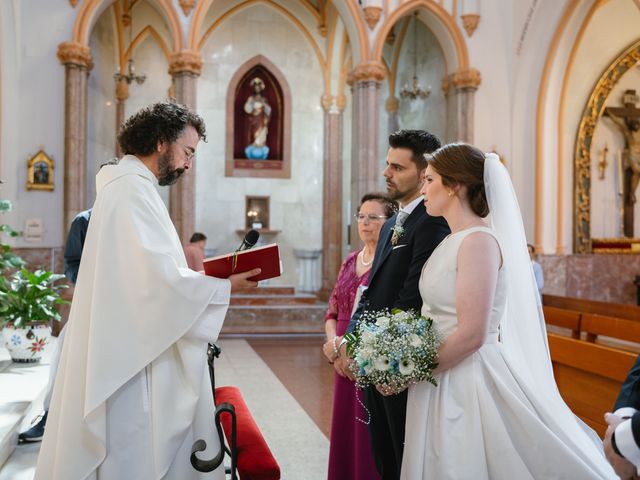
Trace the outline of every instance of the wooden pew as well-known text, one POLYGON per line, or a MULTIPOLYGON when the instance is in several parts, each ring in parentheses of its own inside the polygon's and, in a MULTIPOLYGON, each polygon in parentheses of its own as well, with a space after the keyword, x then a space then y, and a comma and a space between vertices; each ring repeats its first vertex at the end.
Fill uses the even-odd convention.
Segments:
POLYGON ((572 338, 579 339, 580 337, 581 321, 582 314, 577 311, 568 310, 549 306, 543 306, 543 310, 545 321, 548 325, 552 325, 571 330, 571 334, 572 338))
POLYGON ((550 333, 548 337, 555 378, 561 395, 571 410, 593 429, 602 437, 606 429, 606 424, 603 417, 604 413, 611 410, 618 395, 621 386, 636 358, 636 354, 605 346, 550 333))
MULTIPOLYGON (((596 342, 599 336, 603 336, 623 341, 615 343, 615 347, 637 352, 640 348, 640 320, 628 320, 609 316, 594 314, 583 314, 582 319, 581 330, 586 333, 586 340, 589 342, 596 342)), ((612 342, 608 342, 608 346, 613 346, 612 342)))

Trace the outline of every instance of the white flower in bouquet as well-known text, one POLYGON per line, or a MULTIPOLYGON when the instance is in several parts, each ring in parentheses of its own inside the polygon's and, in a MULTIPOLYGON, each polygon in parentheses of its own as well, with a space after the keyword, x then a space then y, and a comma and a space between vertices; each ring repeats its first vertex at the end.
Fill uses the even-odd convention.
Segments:
POLYGON ((389 370, 390 366, 391 366, 389 358, 382 356, 378 357, 374 360, 374 365, 377 370, 381 371, 385 371, 389 370))
POLYGON ((402 375, 408 375, 412 374, 415 368, 415 364, 412 360, 408 359, 404 359, 400 361, 399 366, 399 370, 402 375))
POLYGON ((409 338, 410 345, 413 347, 418 347, 422 345, 422 341, 418 335, 414 333, 412 333, 409 338))
POLYGON ((378 327, 385 328, 389 326, 390 320, 388 317, 384 316, 378 318, 375 323, 378 327))

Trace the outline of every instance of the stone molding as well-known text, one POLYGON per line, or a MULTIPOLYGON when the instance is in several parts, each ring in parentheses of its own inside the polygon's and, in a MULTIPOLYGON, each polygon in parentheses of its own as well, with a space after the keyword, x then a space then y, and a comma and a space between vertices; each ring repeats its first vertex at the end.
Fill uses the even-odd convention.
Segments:
POLYGON ((201 54, 198 52, 190 50, 183 50, 183 51, 172 54, 170 58, 169 67, 169 74, 174 75, 180 73, 191 73, 197 76, 201 75, 203 63, 201 54))
POLYGON ((196 0, 179 0, 179 4, 185 16, 189 16, 196 3, 196 0))
POLYGON ((463 26, 468 36, 471 37, 475 31, 479 23, 480 19, 480 14, 462 14, 461 18, 463 26))
POLYGON ((382 8, 380 7, 369 6, 364 8, 364 17, 366 22, 371 30, 373 30, 381 18, 382 8))
POLYGON ((360 64, 353 69, 347 76, 347 82, 349 85, 359 81, 376 81, 381 82, 386 77, 386 70, 381 62, 373 61, 369 61, 360 64))
POLYGON ((481 76, 480 72, 476 69, 472 68, 467 68, 469 69, 460 70, 452 74, 451 82, 456 89, 477 89, 481 83, 481 76))
POLYGON ((63 42, 58 46, 57 57, 61 64, 66 65, 76 65, 84 67, 88 67, 93 65, 91 51, 89 47, 80 44, 72 41, 73 42, 63 42))

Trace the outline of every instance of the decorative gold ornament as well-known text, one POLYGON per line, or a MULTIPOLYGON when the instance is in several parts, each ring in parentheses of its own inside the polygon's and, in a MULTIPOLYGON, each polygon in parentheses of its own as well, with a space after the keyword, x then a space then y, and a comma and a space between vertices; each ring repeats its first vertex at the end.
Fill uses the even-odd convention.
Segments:
POLYGON ((198 52, 190 50, 184 50, 182 51, 171 55, 169 65, 169 73, 173 75, 184 72, 191 73, 198 76, 201 75, 203 63, 201 54, 198 52))
POLYGON ((451 81, 454 87, 458 89, 477 89, 481 82, 481 76, 480 72, 476 69, 472 68, 467 68, 469 69, 459 70, 452 74, 451 81))
POLYGON ((27 190, 37 190, 54 191, 54 186, 53 180, 54 174, 54 162, 53 158, 46 154, 41 146, 41 149, 27 161, 27 190))
POLYGON ((196 0, 179 0, 179 4, 185 16, 189 16, 196 3, 196 0))
POLYGON ((602 150, 600 154, 600 158, 598 162, 599 179, 601 180, 605 179, 605 176, 606 168, 608 164, 607 158, 608 152, 608 146, 606 143, 605 146, 603 150, 602 150))
POLYGON ((381 7, 368 6, 364 8, 364 14, 365 20, 371 30, 373 30, 380 19, 382 11, 381 7))
POLYGON ((480 19, 480 14, 462 14, 461 19, 463 24, 463 28, 464 28, 468 36, 471 37, 475 31, 479 23, 480 19))
POLYGON ((640 61, 640 40, 620 54, 604 72, 596 84, 586 104, 579 126, 575 148, 574 163, 574 253, 591 253, 592 249, 590 227, 591 149, 596 124, 604 109, 607 98, 619 80, 626 72, 640 61))
POLYGON ((61 64, 66 65, 70 64, 84 67, 88 67, 92 62, 92 60, 90 48, 79 43, 71 41, 72 42, 63 42, 58 46, 57 57, 61 64))

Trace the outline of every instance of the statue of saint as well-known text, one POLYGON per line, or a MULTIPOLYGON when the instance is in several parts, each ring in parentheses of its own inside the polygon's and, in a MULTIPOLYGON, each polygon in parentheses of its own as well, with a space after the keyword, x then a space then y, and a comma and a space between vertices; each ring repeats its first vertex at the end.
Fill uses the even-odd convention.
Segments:
POLYGON ((624 223, 623 228, 625 237, 634 237, 634 207, 637 201, 636 191, 640 182, 640 109, 635 107, 638 100, 635 90, 626 90, 623 96, 624 108, 618 108, 606 107, 603 114, 610 118, 621 130, 625 138, 625 149, 622 154, 624 178, 624 223))
POLYGON ((247 128, 250 143, 245 149, 245 154, 248 159, 257 160, 262 160, 267 159, 269 152, 269 147, 267 146, 268 126, 271 115, 271 107, 262 93, 265 89, 265 85, 262 79, 256 77, 251 80, 250 84, 253 94, 247 98, 244 107, 244 111, 248 115, 247 128))

